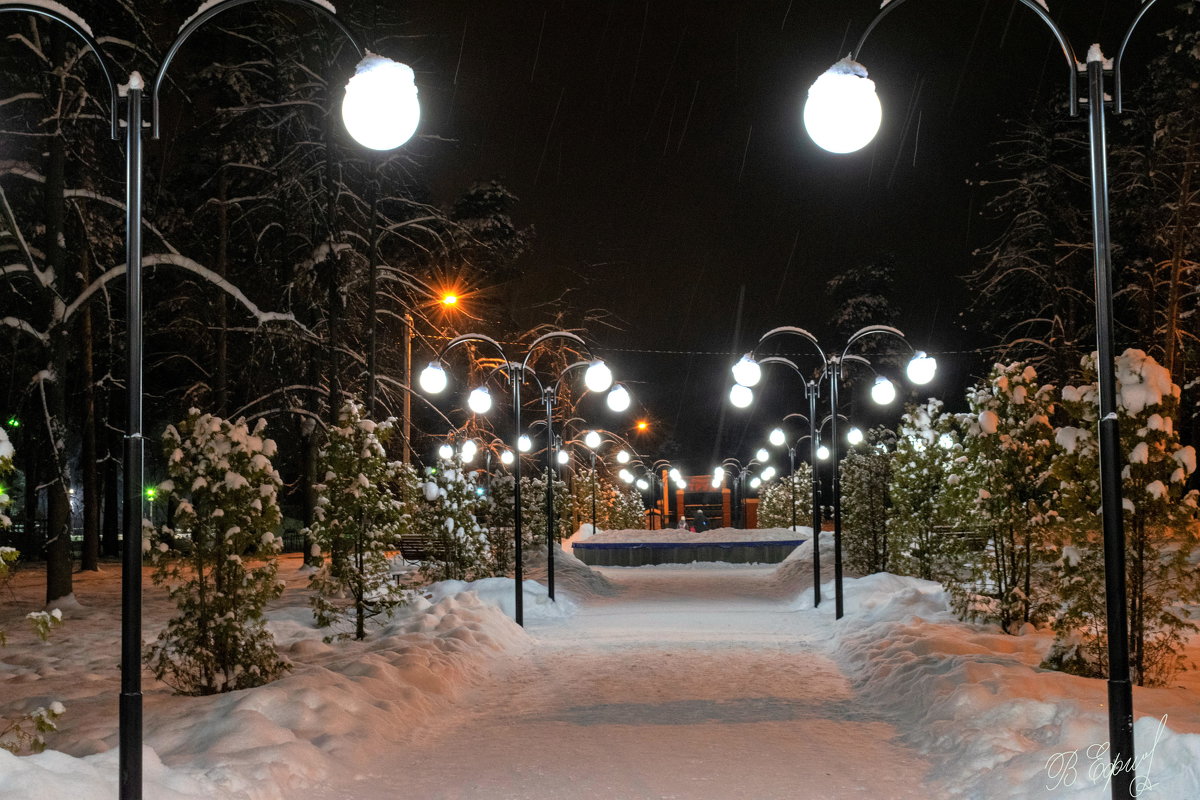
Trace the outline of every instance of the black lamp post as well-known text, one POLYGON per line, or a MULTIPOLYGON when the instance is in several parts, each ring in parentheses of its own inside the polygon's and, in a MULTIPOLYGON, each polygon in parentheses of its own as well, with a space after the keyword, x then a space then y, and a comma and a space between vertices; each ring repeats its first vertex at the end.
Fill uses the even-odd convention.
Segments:
MULTIPOLYGON (((1110 762, 1114 769, 1134 762, 1132 689, 1129 676, 1128 635, 1119 425, 1116 413, 1115 373, 1112 338, 1112 278, 1105 110, 1105 75, 1113 77, 1111 101, 1117 114, 1122 113, 1121 62, 1134 30, 1157 0, 1145 0, 1125 33, 1115 60, 1109 68, 1099 45, 1093 45, 1087 53, 1086 66, 1077 60, 1075 51, 1061 28, 1052 20, 1041 0, 1018 0, 1044 23, 1060 48, 1066 62, 1070 117, 1078 117, 1080 102, 1087 104, 1090 158, 1099 415, 1098 434, 1102 524, 1103 528, 1109 668, 1108 686, 1110 762), (1076 82, 1078 72, 1087 72, 1087 98, 1081 97, 1076 82)), ((838 97, 856 96, 873 105, 873 119, 879 118, 878 100, 865 84, 866 70, 857 61, 867 38, 883 18, 904 4, 907 0, 892 0, 876 15, 849 56, 834 67, 833 91, 825 95, 832 106, 838 97)), ((1124 777, 1111 783, 1112 798, 1136 797, 1136 775, 1133 769, 1120 769, 1124 777)), ((832 131, 832 148, 815 136, 821 146, 847 153, 868 143, 874 132, 853 135, 856 146, 837 147, 838 133, 832 131)), ((805 117, 807 126, 810 112, 806 106, 805 117)), ((814 119, 824 115, 814 112, 814 119)))
MULTIPOLYGON (((443 347, 436 358, 422 371, 419 380, 422 389, 429 394, 437 394, 444 390, 448 381, 443 365, 449 351, 468 343, 482 343, 499 356, 501 361, 500 371, 506 376, 512 396, 513 432, 512 451, 517 454, 513 464, 514 494, 515 621, 523 626, 522 510, 520 485, 521 473, 520 460, 522 432, 521 413, 521 387, 527 377, 537 384, 547 408, 547 453, 552 450, 553 435, 551 424, 553 393, 548 394, 543 383, 529 366, 531 359, 546 343, 560 340, 570 343, 591 357, 591 350, 580 336, 562 330, 545 333, 531 343, 520 361, 511 360, 497 340, 484 334, 470 333, 457 336, 443 347)), ((569 365, 559 376, 559 380, 569 371, 579 366, 587 367, 586 383, 591 391, 604 391, 612 386, 611 373, 603 361, 591 360, 569 365)), ((548 518, 547 541, 549 595, 553 598, 553 493, 548 495, 548 518)), ((490 396, 482 389, 474 389, 469 404, 476 413, 485 413, 490 407, 490 396), (476 398, 482 399, 486 395, 486 403, 477 402, 476 398)), ((619 389, 628 401, 628 392, 618 384, 609 391, 610 406, 619 389)), ((553 470, 548 468, 547 479, 553 485, 553 470)))
MULTIPOLYGON (((0 1, 0 12, 23 12, 54 20, 72 30, 98 59, 109 90, 112 119, 112 139, 119 139, 120 124, 118 94, 126 100, 126 201, 125 205, 127 306, 128 400, 123 473, 126 511, 122 565, 122 625, 121 690, 119 706, 119 794, 122 800, 136 800, 142 796, 141 590, 142 482, 144 478, 142 310, 141 261, 143 93, 146 87, 145 79, 136 71, 130 74, 127 84, 118 87, 109 61, 87 25, 78 16, 62 7, 0 1)), ((159 92, 175 54, 195 31, 221 12, 257 0, 226 0, 212 4, 186 22, 162 58, 151 91, 152 135, 156 140, 161 134, 159 92)), ((318 0, 280 0, 308 8, 334 25, 361 57, 368 54, 348 28, 335 16, 332 7, 318 0)), ((411 133, 401 139, 378 147, 379 140, 364 143, 376 149, 391 149, 403 143, 411 133)), ((393 94, 397 108, 407 99, 415 106, 415 87, 409 96, 393 94)), ((361 128, 351 132, 361 140, 361 128)))
MULTIPOLYGON (((834 505, 833 511, 834 527, 835 618, 840 619, 844 614, 842 583, 842 550, 838 418, 838 393, 843 371, 847 363, 856 363, 870 367, 870 362, 862 356, 848 353, 855 344, 870 336, 889 336, 912 348, 898 329, 883 325, 871 325, 862 328, 851 335, 841 353, 826 354, 813 334, 794 326, 780 326, 764 333, 753 350, 736 363, 732 369, 736 383, 730 390, 730 400, 736 406, 745 408, 754 400, 752 387, 761 379, 761 366, 770 356, 759 359, 756 355, 769 340, 785 337, 796 337, 811 345, 820 359, 817 380, 828 378, 830 411, 829 417, 832 448, 832 467, 831 489, 834 505)), ((906 370, 912 383, 923 384, 932 380, 937 363, 922 351, 913 351, 913 357, 906 370)), ((894 387, 888 379, 878 375, 871 391, 873 399, 880 404, 890 403, 895 397, 894 387)), ((799 369, 788 358, 769 363, 789 363, 799 374, 799 369)), ((815 583, 821 579, 818 571, 814 576, 815 583)))
POLYGON ((737 526, 745 528, 745 479, 754 467, 763 466, 758 459, 750 459, 744 466, 739 459, 730 457, 723 460, 722 464, 715 469, 713 475, 713 481, 714 487, 719 486, 725 474, 733 479, 732 504, 735 511, 737 526))

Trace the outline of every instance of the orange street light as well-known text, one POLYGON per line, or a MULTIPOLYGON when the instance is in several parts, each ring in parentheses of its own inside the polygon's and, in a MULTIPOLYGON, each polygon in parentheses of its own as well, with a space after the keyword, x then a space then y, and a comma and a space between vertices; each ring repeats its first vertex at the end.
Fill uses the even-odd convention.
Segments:
POLYGON ((457 305, 459 299, 457 295, 448 293, 442 296, 441 303, 448 307, 457 305))
POLYGON ((636 428, 638 432, 645 432, 649 427, 649 423, 645 420, 639 420, 636 424, 636 428))

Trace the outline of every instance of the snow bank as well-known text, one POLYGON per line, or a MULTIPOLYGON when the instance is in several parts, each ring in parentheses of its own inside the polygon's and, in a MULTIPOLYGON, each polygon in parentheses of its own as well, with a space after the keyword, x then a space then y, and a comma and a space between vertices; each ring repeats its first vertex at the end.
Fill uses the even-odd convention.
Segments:
MULTIPOLYGON (((469 582, 454 580, 441 581, 425 587, 422 592, 434 602, 472 592, 483 604, 502 610, 511 620, 515 615, 515 588, 513 578, 492 577, 469 582)), ((547 587, 534 580, 524 580, 522 584, 523 592, 523 619, 554 619, 567 617, 577 611, 577 605, 573 600, 558 591, 558 582, 556 573, 556 599, 550 599, 547 587)))
MULTIPOLYGON (((795 548, 778 566, 769 580, 781 595, 788 596, 796 595, 799 603, 807 596, 810 608, 812 599, 810 591, 813 584, 813 540, 810 528, 801 528, 800 532, 795 535, 806 540, 795 548)), ((834 533, 825 531, 819 535, 822 582, 833 579, 834 564, 834 533)), ((832 593, 827 594, 823 593, 823 597, 832 597, 832 593)))
MULTIPOLYGON (((374 630, 365 641, 323 642, 327 630, 314 628, 309 609, 292 605, 268 613, 268 623, 283 655, 293 663, 291 674, 263 687, 207 697, 176 697, 149 685, 145 719, 145 795, 156 800, 196 800, 217 797, 227 800, 278 800, 293 797, 389 747, 397 747, 420 733, 422 723, 442 715, 470 689, 493 673, 497 659, 528 647, 529 636, 500 609, 480 597, 489 587, 445 587, 433 603, 419 597, 382 628, 374 630)), ((115 749, 79 758, 57 751, 18 759, 0 750, 0 796, 8 800, 109 800, 116 795, 117 753, 115 749)), ((115 730, 115 717, 104 721, 106 730, 115 730)))
MULTIPOLYGON (((618 593, 617 587, 607 578, 574 556, 573 552, 566 550, 564 544, 564 549, 555 550, 555 578, 556 596, 560 589, 565 589, 574 599, 583 601, 596 596, 609 597, 618 593)), ((529 578, 543 583, 547 581, 546 554, 544 548, 529 553, 524 560, 525 573, 529 578)))
MULTIPOLYGON (((831 626, 830 649, 855 684, 864 701, 880 708, 901 730, 905 743, 926 754, 934 765, 932 780, 944 780, 958 790, 956 796, 979 798, 1108 798, 1107 756, 1098 749, 1108 740, 1104 683, 1037 668, 1051 640, 1046 634, 1008 636, 988 627, 963 624, 949 611, 944 590, 936 583, 882 573, 844 581, 846 617, 831 626)), ((1171 731, 1170 721, 1146 715, 1135 721, 1135 743, 1143 761, 1138 776, 1147 782, 1143 798, 1192 798, 1200 796, 1200 735, 1171 731)), ((833 603, 823 603, 817 613, 833 618, 833 603)))

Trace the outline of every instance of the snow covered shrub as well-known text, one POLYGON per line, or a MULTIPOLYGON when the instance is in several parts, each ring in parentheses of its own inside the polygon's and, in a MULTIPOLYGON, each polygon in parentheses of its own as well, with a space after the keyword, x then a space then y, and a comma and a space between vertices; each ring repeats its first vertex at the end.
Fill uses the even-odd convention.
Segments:
MULTIPOLYGON (((522 546, 525 553, 531 552, 531 548, 539 545, 544 549, 547 543, 548 520, 546 515, 547 497, 546 473, 544 471, 535 477, 522 477, 522 546)), ((555 539, 560 540, 571 535, 570 503, 567 485, 564 481, 554 480, 554 491, 555 539)))
MULTIPOLYGON (((42 752, 45 748, 45 734, 58 730, 56 723, 65 711, 62 703, 55 701, 48 707, 40 707, 31 712, 10 720, 0 720, 0 748, 16 754, 23 752, 42 752)), ((61 623, 61 610, 55 609, 50 612, 34 612, 27 615, 36 633, 43 641, 47 639, 52 628, 61 623)), ((11 576, 12 567, 17 563, 20 554, 15 548, 0 546, 0 592, 4 589, 11 576)), ((0 427, 0 478, 6 477, 12 470, 13 447, 5 432, 0 427)), ((8 527, 12 522, 3 512, 11 500, 0 484, 0 529, 8 527)), ((0 628, 0 647, 6 643, 5 632, 0 628)))
POLYGON ((888 545, 887 524, 890 507, 889 485, 891 478, 891 454, 884 443, 887 433, 886 429, 876 429, 869 432, 867 439, 861 444, 850 449, 841 464, 841 477, 844 544, 847 568, 856 574, 865 575, 888 570, 888 545))
POLYGON ((807 526, 812 524, 812 471, 810 465, 804 463, 796 464, 796 470, 794 476, 782 476, 771 481, 759 490, 758 525, 762 528, 790 528, 793 523, 793 500, 795 505, 794 521, 797 526, 807 526))
MULTIPOLYGON (((327 442, 318 455, 317 474, 324 477, 314 488, 318 498, 315 511, 316 520, 308 533, 325 558, 309 583, 314 592, 310 601, 318 627, 340 626, 353 618, 354 638, 365 639, 365 620, 382 615, 389 618, 404 601, 404 590, 391 580, 389 556, 400 534, 411 528, 416 488, 415 472, 402 462, 389 460, 384 446, 393 431, 394 418, 378 423, 362 418, 363 406, 351 401, 342 406, 337 426, 329 428, 327 442)), ((338 632, 335 638, 349 638, 350 632, 338 632)))
POLYGON ((975 510, 989 537, 988 552, 973 561, 970 579, 950 585, 954 607, 962 618, 995 622, 1010 633, 1025 623, 1046 623, 1055 603, 1047 570, 1057 548, 1052 527, 1054 520, 1055 483, 1050 478, 1055 432, 1050 420, 1055 411, 1056 387, 1040 384, 1034 367, 1018 362, 994 365, 987 381, 968 393, 973 418, 965 444, 971 468, 977 471, 979 482, 975 510))
MULTIPOLYGON (((1194 448, 1182 446, 1174 425, 1179 409, 1180 390, 1164 367, 1140 350, 1129 349, 1117 358, 1117 402, 1124 466, 1122 485, 1126 547, 1126 576, 1131 676, 1139 685, 1164 685, 1186 665, 1184 646, 1197 625, 1188 618, 1186 606, 1200 601, 1200 575, 1190 563, 1198 541, 1196 521, 1197 493, 1184 488, 1196 465, 1194 448)), ((1054 623, 1056 639, 1046 665, 1097 678, 1108 674, 1103 545, 1099 513, 1100 498, 1096 431, 1098 414, 1097 385, 1093 382, 1063 388, 1060 402, 1071 422, 1057 430, 1056 441, 1062 450, 1053 470, 1061 492, 1059 507, 1068 544, 1062 549, 1055 571, 1062 607, 1054 623)), ((1084 359, 1085 376, 1095 376, 1095 355, 1084 359)))
POLYGON ((477 520, 477 512, 482 510, 483 503, 476 491, 475 475, 463 469, 459 458, 456 454, 451 460, 440 460, 438 466, 426 469, 425 481, 422 487, 424 502, 415 520, 417 531, 439 542, 439 552, 427 563, 426 572, 432 580, 471 580, 490 576, 494 572, 487 531, 477 520))
POLYGON ((262 617, 265 604, 282 593, 283 584, 277 580, 276 558, 283 541, 274 533, 281 520, 277 497, 281 481, 270 460, 277 450, 274 441, 262 437, 263 420, 251 431, 243 419, 233 423, 191 408, 187 419, 162 434, 169 478, 159 486, 160 495, 177 503, 173 528, 160 527, 151 551, 155 585, 165 586, 178 611, 145 654, 154 675, 184 695, 206 695, 262 685, 283 673, 287 667, 278 655, 262 617))
POLYGON ((954 416, 942 413, 943 403, 931 398, 924 404, 908 406, 898 428, 896 446, 891 456, 888 494, 891 504, 888 522, 888 571, 898 574, 951 583, 959 574, 966 556, 966 542, 961 535, 952 535, 968 529, 966 524, 972 480, 954 416))
POLYGON ((634 488, 617 485, 602 477, 595 470, 587 469, 577 473, 571 488, 571 507, 573 518, 572 529, 580 523, 592 524, 592 499, 595 494, 596 528, 602 530, 638 529, 645 525, 644 507, 640 493, 634 488))
POLYGON ((513 539, 514 479, 512 475, 505 474, 489 477, 486 493, 480 505, 479 515, 485 529, 488 539, 492 562, 491 572, 495 575, 504 575, 513 570, 513 555, 514 543, 513 539))
POLYGON ((570 506, 573 523, 577 521, 592 524, 593 507, 595 511, 595 526, 599 529, 611 529, 610 517, 612 497, 607 482, 600 478, 597 470, 588 468, 578 471, 571 486, 570 499, 570 506))
POLYGON ((641 493, 636 488, 622 487, 615 484, 608 487, 609 507, 608 526, 614 530, 634 530, 643 528, 646 524, 645 509, 641 493))

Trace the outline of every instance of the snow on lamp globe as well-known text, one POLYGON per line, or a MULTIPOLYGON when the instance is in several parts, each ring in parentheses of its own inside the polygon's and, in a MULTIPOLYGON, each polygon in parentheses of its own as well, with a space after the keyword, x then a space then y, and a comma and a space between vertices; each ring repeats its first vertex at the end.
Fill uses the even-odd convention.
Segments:
POLYGON ((419 383, 423 391, 432 394, 438 394, 445 389, 448 384, 448 378, 446 373, 442 366, 437 362, 430 362, 421 372, 419 378, 419 383))
POLYGON ((917 351, 907 366, 906 373, 911 382, 918 385, 925 385, 932 381, 935 375, 937 366, 935 358, 929 356, 923 351, 917 351))
POLYGON ((732 373, 737 383, 745 387, 753 387, 761 380, 761 367, 758 363, 750 354, 745 354, 732 368, 732 373))
POLYGON ((606 403, 611 410, 618 412, 622 412, 628 409, 631 403, 630 393, 622 384, 616 384, 608 393, 606 397, 606 403))
POLYGON ((854 152, 866 146, 875 136, 881 121, 881 108, 874 84, 868 77, 866 68, 847 57, 837 62, 818 78, 809 89, 803 112, 803 121, 806 130, 816 144, 829 152, 842 154, 854 152))
POLYGON ((895 387, 889 379, 879 375, 871 389, 871 396, 875 403, 881 405, 885 405, 891 403, 895 399, 896 395, 895 387))
POLYGON ((414 73, 409 66, 369 52, 358 64, 355 73, 347 83, 342 106, 342 118, 347 130, 355 140, 367 148, 381 151, 394 149, 406 143, 416 131, 421 116, 414 73))
POLYGON ((492 399, 490 393, 486 387, 479 387, 472 390, 468 397, 468 406, 473 413, 480 414, 485 414, 492 408, 492 399))
POLYGON ((736 383, 731 388, 729 394, 729 401, 736 407, 741 408, 745 408, 749 406, 753 400, 753 390, 742 384, 736 383))
POLYGON ((588 390, 597 393, 607 391, 612 384, 612 373, 610 369, 603 360, 597 359, 590 364, 586 370, 584 378, 584 383, 588 390))

